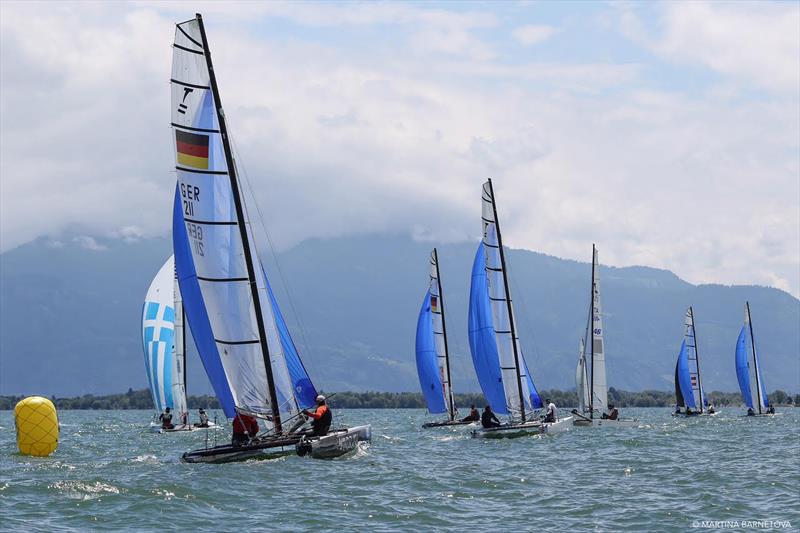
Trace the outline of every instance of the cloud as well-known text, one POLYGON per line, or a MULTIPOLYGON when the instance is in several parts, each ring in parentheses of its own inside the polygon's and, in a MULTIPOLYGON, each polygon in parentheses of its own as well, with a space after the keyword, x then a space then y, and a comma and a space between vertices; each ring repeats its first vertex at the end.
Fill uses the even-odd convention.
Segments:
POLYGON ((742 84, 790 94, 797 98, 800 94, 800 6, 796 3, 749 3, 745 2, 715 3, 696 1, 692 2, 667 2, 660 5, 659 31, 650 31, 634 10, 624 8, 620 20, 622 31, 634 40, 645 45, 659 56, 678 63, 703 65, 723 75, 735 77, 742 84))
MULTIPOLYGON (((237 159, 259 240, 266 243, 259 219, 280 249, 306 238, 387 231, 410 233, 421 239, 456 241, 478 237, 480 184, 493 176, 507 244, 586 261, 590 242, 597 242, 605 265, 645 264, 670 269, 691 282, 768 283, 800 294, 799 109, 796 99, 782 89, 750 100, 727 84, 741 80, 736 72, 701 90, 666 88, 651 80, 672 74, 633 49, 601 61, 579 61, 548 54, 533 62, 509 54, 507 34, 529 21, 512 21, 491 13, 426 8, 426 4, 224 4, 203 7, 237 159)), ((129 239, 165 234, 170 230, 174 159, 169 118, 170 47, 174 20, 186 20, 183 4, 52 4, 53 8, 4 2, 0 19, 0 136, 0 235, 4 249, 78 223, 83 233, 129 239)), ((666 45, 658 55, 682 65, 684 52, 666 45)), ((692 60, 692 68, 723 72, 705 60, 692 60)), ((546 22, 577 42, 582 38, 554 21, 546 22)), ((629 25, 653 23, 632 11, 629 25)), ((673 42, 662 35, 646 46, 673 42)))
POLYGON ((103 251, 108 249, 108 247, 104 245, 99 244, 94 237, 88 236, 78 236, 73 238, 73 242, 77 244, 83 249, 94 251, 103 251))
POLYGON ((557 33, 557 29, 549 26, 539 25, 524 25, 513 30, 512 35, 517 41, 526 46, 537 44, 546 41, 556 33, 557 33))

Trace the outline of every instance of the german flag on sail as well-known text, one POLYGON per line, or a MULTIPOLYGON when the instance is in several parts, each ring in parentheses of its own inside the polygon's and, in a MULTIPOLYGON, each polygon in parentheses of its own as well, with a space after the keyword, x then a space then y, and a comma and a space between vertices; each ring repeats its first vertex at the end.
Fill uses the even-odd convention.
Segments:
POLYGON ((208 169, 209 145, 209 135, 197 134, 176 129, 176 139, 177 161, 179 165, 201 169, 208 169))
POLYGON ((437 297, 432 295, 431 298, 431 308, 432 312, 437 313, 439 312, 438 298, 437 297))

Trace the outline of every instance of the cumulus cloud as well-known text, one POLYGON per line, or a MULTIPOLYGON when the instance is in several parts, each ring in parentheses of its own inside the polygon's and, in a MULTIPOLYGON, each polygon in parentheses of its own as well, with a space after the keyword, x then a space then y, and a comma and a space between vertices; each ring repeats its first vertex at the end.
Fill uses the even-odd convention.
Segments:
MULTIPOLYGON (((604 264, 644 264, 671 269, 691 282, 768 283, 800 294, 800 219, 798 102, 782 89, 768 98, 749 99, 724 85, 741 75, 702 59, 695 64, 728 77, 702 91, 649 85, 656 63, 566 61, 553 56, 536 62, 511 61, 499 35, 513 31, 495 13, 449 11, 420 4, 286 4, 269 2, 203 7, 226 111, 253 218, 262 218, 275 245, 284 248, 302 239, 365 232, 406 231, 420 239, 456 241, 478 237, 480 183, 494 177, 507 244, 586 261, 591 241, 598 244, 604 264), (302 30, 278 32, 258 28, 287 21, 302 30), (327 28, 346 31, 348 39, 331 38, 327 28)), ((78 4, 50 9, 7 2, 0 4, 1 56, 0 234, 4 249, 74 223, 102 235, 133 239, 169 232, 174 181, 168 82, 173 21, 188 19, 183 4, 78 4)), ((668 61, 683 56, 667 32, 652 41, 636 41, 668 61)), ((626 32, 647 22, 631 11, 626 32)), ((670 28, 668 6, 658 20, 670 28)))
POLYGON ((95 251, 103 251, 108 249, 108 247, 97 242, 95 238, 91 236, 77 236, 73 238, 73 242, 74 242, 81 248, 86 250, 95 251))

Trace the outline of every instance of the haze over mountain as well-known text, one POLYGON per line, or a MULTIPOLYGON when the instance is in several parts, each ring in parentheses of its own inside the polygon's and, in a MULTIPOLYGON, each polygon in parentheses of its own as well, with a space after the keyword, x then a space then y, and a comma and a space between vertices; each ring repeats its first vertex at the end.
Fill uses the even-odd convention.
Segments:
MULTIPOLYGON (((147 386, 141 349, 140 320, 142 300, 152 277, 172 250, 170 239, 115 239, 74 235, 55 240, 42 238, 0 254, 0 394, 54 394, 58 396, 112 392, 147 386)), ((427 284, 428 255, 433 245, 396 234, 307 240, 275 257, 261 254, 300 352, 316 384, 326 390, 367 390, 412 391, 418 388, 414 358, 414 338, 417 315, 427 284)), ((644 267, 600 268, 606 337, 609 385, 628 390, 671 388, 675 360, 682 338, 685 307, 694 305, 704 381, 708 390, 737 390, 732 351, 742 322, 744 301, 750 301, 767 389, 800 390, 800 301, 779 289, 753 286, 690 285, 668 271, 644 267)), ((509 250, 512 288, 524 352, 538 388, 573 388, 578 345, 586 320, 589 290, 590 265, 523 250, 509 250)), ((478 391, 466 336, 469 274, 477 243, 441 244, 439 248, 456 391, 478 391)), ((211 391, 193 348, 188 381, 191 394, 211 391)), ((598 243, 602 262, 603 243, 598 243)))

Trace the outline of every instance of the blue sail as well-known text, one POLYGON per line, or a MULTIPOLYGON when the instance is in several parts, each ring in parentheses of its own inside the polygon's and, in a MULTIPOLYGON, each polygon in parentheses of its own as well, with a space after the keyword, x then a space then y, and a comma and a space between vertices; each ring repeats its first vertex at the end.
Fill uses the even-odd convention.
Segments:
POLYGON ((683 398, 684 405, 688 408, 697 409, 698 407, 693 391, 687 351, 686 341, 684 339, 679 353, 676 372, 680 391, 683 398))
POLYGON ((196 346, 207 375, 226 417, 233 418, 236 414, 234 401, 212 331, 208 314, 202 297, 183 217, 183 211, 179 190, 176 186, 173 214, 173 245, 176 270, 185 313, 196 346))
POLYGON ((739 385, 743 400, 748 408, 753 408, 753 403, 751 391, 750 374, 746 344, 747 336, 746 331, 746 327, 742 327, 737 341, 735 354, 736 372, 739 385))
POLYGON ((433 414, 447 412, 443 392, 444 388, 437 363, 437 354, 433 322, 433 314, 431 306, 431 292, 428 290, 423 301, 419 314, 417 325, 415 346, 416 350, 416 362, 420 386, 426 400, 428 411, 433 414))
MULTIPOLYGON (((282 315, 263 266, 261 265, 275 319, 277 329, 283 349, 287 367, 294 390, 295 398, 301 408, 309 409, 316 405, 317 391, 304 366, 282 315)), ((286 400, 279 397, 280 402, 286 400)))
POLYGON ((489 299, 487 276, 485 270, 484 247, 482 241, 478 247, 473 264, 471 281, 468 324, 470 348, 475 369, 482 390, 487 401, 495 412, 501 414, 509 414, 507 407, 495 337, 492 315, 489 299))
POLYGON ((524 356, 522 358, 526 376, 528 387, 530 403, 535 409, 539 409, 543 408, 543 403, 534 384, 524 356))

